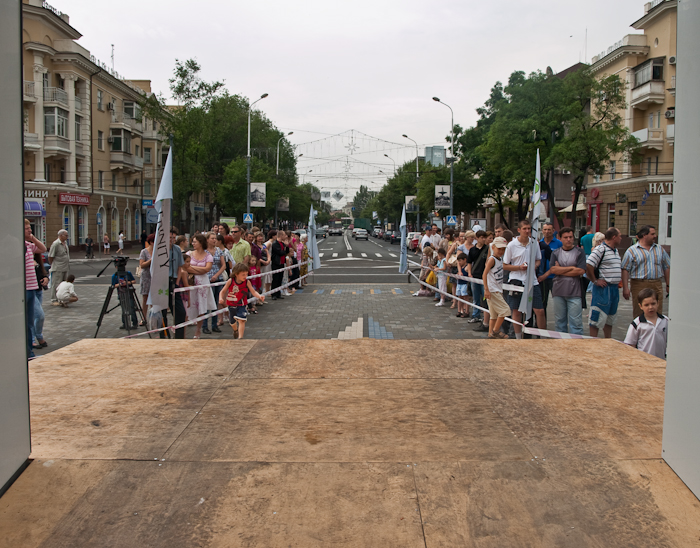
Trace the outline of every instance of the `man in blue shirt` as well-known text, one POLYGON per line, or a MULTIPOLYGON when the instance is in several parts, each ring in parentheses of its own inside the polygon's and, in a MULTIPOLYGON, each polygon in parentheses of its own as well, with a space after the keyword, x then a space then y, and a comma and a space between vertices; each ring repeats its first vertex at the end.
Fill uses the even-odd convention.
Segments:
POLYGON ((548 222, 543 225, 542 229, 543 237, 540 241, 540 248, 542 255, 542 259, 538 274, 538 281, 540 285, 544 310, 546 317, 548 299, 553 286, 554 274, 548 275, 544 275, 550 270, 550 260, 552 252, 562 247, 562 242, 554 236, 554 228, 553 224, 548 222))

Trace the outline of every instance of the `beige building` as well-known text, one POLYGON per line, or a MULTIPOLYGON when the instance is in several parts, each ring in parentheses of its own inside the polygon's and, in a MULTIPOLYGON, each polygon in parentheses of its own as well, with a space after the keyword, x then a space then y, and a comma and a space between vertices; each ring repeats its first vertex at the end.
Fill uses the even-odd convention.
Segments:
POLYGON ((70 25, 69 17, 40 0, 23 0, 24 142, 25 215, 32 221, 35 234, 49 244, 61 228, 68 230, 70 245, 80 245, 88 235, 100 243, 106 233, 113 243, 122 230, 127 240, 138 240, 141 230, 146 228, 148 208, 155 196, 163 165, 163 140, 159 134, 157 124, 141 116, 139 104, 151 92, 149 80, 126 80, 98 60, 77 42, 82 35, 70 25))
POLYGON ((585 198, 588 224, 601 231, 612 225, 619 228, 629 243, 640 225, 649 224, 657 227, 659 244, 670 247, 672 238, 673 188, 673 157, 675 109, 675 77, 677 0, 655 0, 644 5, 644 16, 630 25, 644 34, 630 34, 592 59, 591 69, 594 74, 602 76, 617 74, 627 85, 627 107, 623 116, 626 126, 639 141, 643 157, 640 163, 631 164, 620 158, 613 158, 606 173, 601 177, 589 180, 585 198))

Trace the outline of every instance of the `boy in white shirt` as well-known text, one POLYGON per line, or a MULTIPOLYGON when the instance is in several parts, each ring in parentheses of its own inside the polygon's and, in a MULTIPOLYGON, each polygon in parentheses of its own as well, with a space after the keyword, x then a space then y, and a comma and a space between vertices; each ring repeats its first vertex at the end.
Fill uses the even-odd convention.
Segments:
POLYGON ((71 274, 67 276, 66 281, 61 282, 58 286, 56 292, 57 300, 62 307, 67 307, 69 303, 78 302, 78 297, 75 292, 74 285, 75 276, 71 274))
POLYGON ((507 245, 505 238, 501 237, 496 237, 491 246, 492 255, 487 259, 482 278, 484 285, 484 294, 487 301, 490 314, 488 339, 509 339, 508 335, 501 331, 501 327, 506 317, 511 315, 511 311, 503 296, 503 258, 507 245))
POLYGON ((640 316, 634 319, 630 325, 624 343, 662 359, 666 359, 668 319, 658 312, 658 302, 656 294, 652 288, 646 288, 641 290, 637 296, 637 300, 643 312, 640 316))

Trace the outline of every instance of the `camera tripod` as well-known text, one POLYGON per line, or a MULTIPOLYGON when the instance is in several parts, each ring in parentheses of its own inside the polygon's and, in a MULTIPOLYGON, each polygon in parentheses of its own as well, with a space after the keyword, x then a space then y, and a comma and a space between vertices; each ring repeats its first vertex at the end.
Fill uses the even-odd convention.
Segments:
MULTIPOLYGON (((122 323, 125 327, 129 336, 132 329, 137 329, 136 325, 132 326, 131 322, 134 315, 145 324, 146 320, 145 316, 132 282, 128 281, 128 276, 125 267, 129 258, 116 256, 113 261, 117 269, 117 283, 110 285, 97 322, 97 327, 94 338, 96 338, 100 328, 104 316, 117 308, 121 308, 122 323), (115 287, 117 290, 118 300, 118 304, 110 309, 109 306, 115 287)), ((101 276, 112 261, 109 262, 97 275, 97 277, 101 276)))

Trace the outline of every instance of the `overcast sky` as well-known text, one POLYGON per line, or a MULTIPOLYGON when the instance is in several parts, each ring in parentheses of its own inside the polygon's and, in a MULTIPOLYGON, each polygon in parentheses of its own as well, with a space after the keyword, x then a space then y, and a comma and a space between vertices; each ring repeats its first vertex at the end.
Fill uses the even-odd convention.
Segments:
POLYGON ((475 109, 483 104, 496 80, 505 81, 513 70, 545 70, 548 65, 557 72, 586 59, 584 48, 587 30, 587 60, 634 30, 628 26, 643 15, 643 0, 511 0, 430 2, 423 0, 360 0, 342 3, 325 0, 272 0, 247 2, 216 0, 185 1, 123 0, 117 3, 76 0, 51 0, 52 5, 70 16, 72 25, 84 35, 79 42, 109 66, 112 42, 115 49, 115 69, 127 78, 152 80, 153 91, 169 96, 168 82, 176 59, 196 58, 202 66, 205 80, 224 80, 229 91, 254 99, 267 92, 270 96, 257 104, 279 128, 294 132, 289 141, 300 146, 299 174, 314 170, 306 178, 327 190, 343 189, 352 195, 360 179, 343 180, 335 177, 348 169, 339 162, 328 164, 327 158, 348 154, 349 139, 330 139, 312 146, 304 143, 354 129, 387 142, 405 144, 406 148, 356 138, 357 149, 350 160, 350 175, 373 181, 376 190, 384 180, 378 170, 392 172, 393 163, 382 155, 388 152, 398 164, 415 158, 415 145, 400 136, 406 133, 422 146, 441 143, 450 130, 450 110, 430 99, 436 95, 454 109, 455 122, 468 127, 476 121, 475 109))

